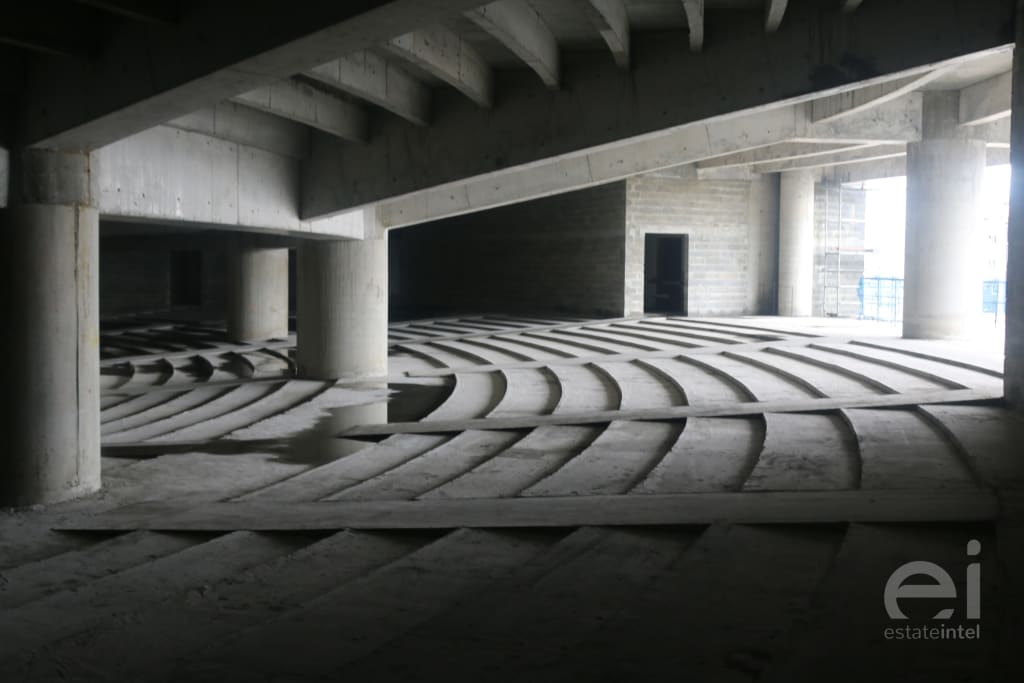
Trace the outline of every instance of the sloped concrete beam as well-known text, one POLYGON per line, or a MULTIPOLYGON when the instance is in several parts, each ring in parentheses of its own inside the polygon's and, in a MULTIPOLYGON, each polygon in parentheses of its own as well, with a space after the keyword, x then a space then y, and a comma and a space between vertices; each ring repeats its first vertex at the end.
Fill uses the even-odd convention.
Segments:
POLYGON ((27 144, 66 149, 94 149, 232 97, 307 70, 341 56, 378 45, 427 24, 452 19, 482 3, 478 0, 407 0, 304 3, 301 13, 288 4, 270 0, 251 0, 241 12, 234 3, 203 3, 172 26, 149 26, 145 32, 127 22, 107 41, 103 53, 93 60, 36 59, 24 82, 31 84, 20 112, 21 138, 27 144))
POLYGON ((418 125, 425 125, 429 122, 430 92, 426 85, 395 64, 369 51, 358 51, 304 72, 305 76, 374 104, 418 125))
MULTIPOLYGON (((629 143, 641 144, 687 125, 751 113, 781 100, 793 105, 852 88, 852 82, 821 91, 820 73, 843 61, 845 54, 871 55, 873 66, 870 80, 854 74, 843 76, 861 87, 943 65, 1006 51, 1004 26, 1011 15, 1003 0, 956 0, 922 15, 918 2, 895 0, 871 4, 852 15, 819 11, 809 3, 791 4, 776 39, 765 40, 760 14, 738 13, 733 25, 698 60, 679 49, 678 38, 669 32, 645 34, 642 42, 634 39, 631 70, 621 70, 602 55, 581 58, 573 67, 572 89, 537 90, 533 73, 502 73, 501 106, 485 112, 458 98, 444 99, 445 115, 426 129, 412 129, 399 121, 377 121, 373 140, 365 146, 339 145, 319 135, 304 174, 303 214, 320 216, 504 171, 516 173, 531 166, 562 162, 629 143), (895 30, 880 32, 870 29, 882 21, 895 30), (820 35, 836 35, 838 40, 821 45, 820 35), (722 96, 721 81, 731 82, 728 98, 722 96)), ((865 117, 863 142, 902 142, 907 137, 870 135, 890 124, 880 118, 865 117)), ((831 137, 824 127, 812 135, 779 136, 759 144, 801 139, 833 141, 851 139, 831 137)), ((741 139, 743 146, 722 153, 755 147, 751 140, 741 139)), ((702 159, 695 155, 661 167, 702 159)), ((659 167, 655 159, 645 171, 659 167)))
POLYGON ((555 38, 538 13, 523 0, 499 0, 467 13, 467 17, 504 45, 537 73, 547 87, 558 88, 560 76, 559 51, 555 38))
POLYGON ((827 123, 852 114, 868 110, 886 102, 899 98, 920 88, 944 73, 940 68, 919 75, 913 75, 895 79, 891 81, 815 100, 811 104, 811 117, 814 122, 827 123))
POLYGON ((963 126, 972 126, 988 123, 1009 117, 1011 113, 1012 85, 1012 72, 1007 72, 960 90, 959 105, 959 123, 963 126))
POLYGON ((365 141, 367 134, 367 117, 365 112, 359 107, 306 84, 291 79, 287 79, 234 97, 231 101, 292 121, 300 123, 349 141, 360 142, 365 141))
POLYGON ((490 108, 493 103, 493 75, 489 66, 471 45, 456 34, 441 25, 433 25, 400 36, 390 41, 388 48, 395 54, 407 60, 455 88, 481 107, 490 108))
POLYGON ((899 144, 858 147, 852 150, 840 151, 829 154, 754 165, 752 169, 754 173, 765 174, 816 168, 892 158, 905 156, 906 152, 906 145, 899 144))
POLYGON ((842 150, 854 149, 861 146, 838 142, 840 143, 784 143, 771 145, 733 154, 717 157, 702 161, 697 164, 698 170, 720 169, 749 166, 760 163, 777 162, 826 155, 842 150))

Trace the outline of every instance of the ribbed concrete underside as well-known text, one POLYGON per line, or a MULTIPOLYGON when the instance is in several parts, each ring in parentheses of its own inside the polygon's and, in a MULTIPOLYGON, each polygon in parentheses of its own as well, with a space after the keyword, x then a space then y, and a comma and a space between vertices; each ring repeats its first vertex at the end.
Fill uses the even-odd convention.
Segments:
POLYGON ((494 316, 392 324, 389 416, 385 384, 331 385, 294 379, 293 340, 248 347, 227 344, 217 326, 144 320, 122 321, 103 335, 104 492, 88 500, 0 517, 0 680, 61 680, 653 680, 995 680, 1020 668, 1011 644, 1020 643, 1024 536, 1016 515, 1024 468, 1019 453, 1024 421, 999 407, 1001 358, 951 344, 915 342, 787 320, 652 318, 597 322, 494 316), (971 538, 982 543, 982 639, 969 641, 885 641, 885 627, 927 623, 941 607, 955 607, 952 624, 964 624, 963 586, 971 538), (896 566, 921 559, 945 566, 961 589, 958 600, 901 602, 911 621, 890 621, 881 602, 886 581, 896 566))

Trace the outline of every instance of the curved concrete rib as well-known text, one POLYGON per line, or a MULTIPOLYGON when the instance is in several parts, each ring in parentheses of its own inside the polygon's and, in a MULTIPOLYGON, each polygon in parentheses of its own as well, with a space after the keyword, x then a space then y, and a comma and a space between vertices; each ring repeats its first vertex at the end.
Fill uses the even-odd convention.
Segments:
POLYGON ((926 416, 950 438, 955 439, 972 463, 971 468, 977 472, 984 484, 1001 489, 1024 489, 1024 458, 1020 457, 1021 445, 1024 441, 1024 418, 1015 414, 1010 414, 1003 408, 984 406, 937 405, 920 407, 919 411, 926 416))
POLYGON ((712 491, 738 491, 754 467, 764 440, 765 429, 762 417, 736 418, 696 418, 687 419, 679 438, 661 461, 630 493, 643 494, 696 493, 712 491))
POLYGON ((564 352, 574 357, 595 355, 615 355, 615 351, 608 349, 605 345, 600 345, 577 338, 554 337, 550 332, 524 332, 518 337, 538 340, 546 347, 564 352))
POLYGON ((505 393, 492 411, 488 413, 487 417, 510 417, 524 415, 550 414, 561 398, 561 388, 556 378, 548 372, 537 369, 511 369, 502 372, 506 381, 505 393))
POLYGON ((856 439, 844 420, 837 415, 783 414, 766 413, 764 417, 766 428, 764 445, 755 466, 743 486, 744 491, 819 490, 852 489, 858 486, 858 455, 856 439))
POLYGON ((840 345, 824 343, 814 343, 808 348, 844 357, 844 364, 848 359, 880 368, 883 372, 876 372, 887 384, 891 384, 890 379, 900 375, 913 377, 933 388, 938 387, 949 389, 968 388, 958 382, 947 379, 943 376, 928 370, 923 370, 911 363, 899 362, 858 352, 847 345, 840 345), (884 370, 890 370, 889 374, 884 374, 884 370))
POLYGON ((512 350, 523 349, 523 354, 528 354, 540 360, 573 358, 580 357, 576 349, 569 350, 562 346, 555 344, 554 345, 534 339, 527 338, 521 334, 514 335, 493 336, 489 338, 492 342, 510 346, 512 350))
POLYGON ((824 369, 838 376, 843 376, 864 387, 865 391, 872 393, 893 394, 898 392, 883 382, 856 371, 849 367, 839 359, 830 359, 820 354, 816 356, 813 351, 802 347, 771 347, 764 350, 766 353, 790 359, 799 363, 824 369))
POLYGON ((394 435, 366 448, 328 463, 306 470, 287 479, 239 496, 234 499, 238 501, 249 500, 280 502, 314 501, 339 492, 379 475, 448 442, 451 437, 444 435, 394 435))
POLYGON ((612 362, 602 361, 592 364, 607 375, 615 384, 621 398, 619 409, 625 410, 684 405, 685 400, 674 384, 670 382, 659 371, 648 369, 636 362, 612 362))
POLYGON ((680 358, 653 358, 642 361, 647 366, 658 369, 677 383, 685 398, 685 405, 702 406, 731 404, 736 402, 754 400, 744 387, 725 375, 708 371, 702 367, 680 358))
POLYGON ((551 365, 548 369, 557 380, 561 388, 559 402, 553 409, 552 414, 559 415, 581 414, 593 411, 616 410, 621 399, 609 382, 608 377, 589 364, 584 365, 551 365))
POLYGON ((705 364, 731 376, 748 388, 759 401, 767 401, 805 397, 820 397, 820 392, 807 386, 801 379, 792 377, 774 366, 753 365, 745 360, 740 360, 723 354, 701 355, 700 361, 705 364))
POLYGON ((512 446, 525 435, 520 432, 466 430, 447 442, 377 476, 329 496, 324 500, 406 500, 416 498, 454 479, 512 446))
POLYGON ((262 398, 272 392, 279 390, 284 383, 266 383, 241 385, 207 402, 185 411, 178 412, 171 416, 137 427, 120 432, 105 439, 107 443, 122 443, 158 439, 162 441, 173 440, 178 432, 195 424, 230 414, 262 398))
POLYGON ((144 393, 133 397, 129 400, 119 403, 115 407, 101 411, 101 426, 105 426, 109 423, 136 415, 159 405, 173 400, 188 392, 184 390, 180 392, 160 392, 144 393))
POLYGON ((642 328, 635 324, 625 323, 612 323, 606 328, 599 329, 613 329, 617 334, 666 345, 667 349, 690 348, 702 348, 704 344, 669 331, 663 331, 651 328, 642 328))
POLYGON ((600 435, 603 429, 598 427, 544 426, 533 430, 522 440, 466 473, 422 495, 420 499, 457 498, 490 498, 514 496, 548 475, 585 449, 600 435))
POLYGON ((218 438, 285 412, 304 403, 321 392, 324 383, 299 380, 288 380, 274 390, 264 394, 252 402, 229 413, 200 421, 173 433, 173 440, 178 441, 204 440, 218 438))
POLYGON ((180 394, 169 394, 173 398, 161 402, 151 407, 120 418, 103 422, 103 435, 105 440, 117 433, 132 429, 173 416, 181 412, 193 409, 217 398, 229 390, 220 387, 206 387, 202 386, 180 394))
POLYGON ((482 417, 491 413, 501 401, 507 390, 506 375, 502 372, 457 373, 453 375, 454 383, 452 391, 440 406, 421 419, 426 422, 459 419, 472 419, 482 417))
POLYGON ((843 411, 856 432, 861 458, 861 489, 937 489, 975 487, 981 484, 966 465, 949 439, 913 410, 890 410, 848 409, 843 411))
POLYGON ((679 437, 683 424, 674 422, 627 422, 614 422, 583 451, 556 471, 523 491, 520 495, 530 497, 539 496, 614 495, 626 493, 653 470, 679 437))

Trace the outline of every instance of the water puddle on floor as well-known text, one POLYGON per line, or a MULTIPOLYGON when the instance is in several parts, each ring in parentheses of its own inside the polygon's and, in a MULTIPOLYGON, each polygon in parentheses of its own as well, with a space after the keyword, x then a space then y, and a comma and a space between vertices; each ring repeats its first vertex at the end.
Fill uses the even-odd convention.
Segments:
POLYGON ((374 445, 375 439, 352 439, 336 436, 353 427, 403 422, 415 422, 430 414, 448 398, 453 388, 451 381, 439 379, 429 382, 388 383, 387 388, 389 393, 387 401, 364 404, 332 407, 327 410, 328 414, 319 421, 311 434, 290 439, 284 442, 287 446, 280 455, 281 459, 290 462, 309 464, 323 464, 349 455, 374 445))
POLYGON ((221 456, 271 454, 279 461, 300 464, 319 465, 350 455, 373 445, 385 437, 373 439, 353 439, 339 436, 352 427, 418 421, 433 411, 447 399, 453 388, 452 381, 440 378, 428 380, 387 384, 348 385, 337 390, 343 395, 336 400, 344 405, 321 406, 322 412, 316 420, 287 435, 271 436, 264 438, 220 438, 198 442, 149 443, 104 446, 103 456, 110 458, 149 459, 177 453, 203 454, 221 456), (370 400, 365 403, 351 403, 359 400, 370 400))

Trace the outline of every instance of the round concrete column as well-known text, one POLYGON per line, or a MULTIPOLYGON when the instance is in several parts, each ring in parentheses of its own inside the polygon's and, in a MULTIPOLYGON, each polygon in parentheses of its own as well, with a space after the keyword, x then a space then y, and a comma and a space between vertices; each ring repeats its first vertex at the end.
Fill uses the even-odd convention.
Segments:
POLYGON ((288 249, 239 246, 228 253, 228 294, 227 331, 230 339, 240 342, 255 342, 288 337, 288 249))
POLYGON ((814 236, 814 201, 815 179, 810 171, 782 172, 780 182, 779 225, 778 316, 808 316, 812 315, 813 297, 814 236))
POLYGON ((958 96, 956 92, 926 92, 924 98, 922 141, 908 144, 905 272, 904 277, 903 336, 909 338, 936 339, 968 336, 981 306, 981 283, 977 261, 976 229, 980 223, 981 195, 986 159, 985 141, 964 139, 957 124, 958 96))
POLYGON ((387 262, 387 238, 340 241, 309 241, 299 248, 297 314, 298 349, 297 362, 299 375, 311 379, 356 379, 385 376, 387 372, 388 271, 387 262))
POLYGON ((4 446, 0 451, 0 506, 19 506, 60 501, 97 490, 100 485, 100 462, 98 288, 99 214, 92 204, 89 155, 27 150, 13 158, 9 207, 0 211, 0 271, 4 280, 5 329, 0 346, 0 384, 8 399, 0 417, 4 446))

